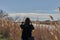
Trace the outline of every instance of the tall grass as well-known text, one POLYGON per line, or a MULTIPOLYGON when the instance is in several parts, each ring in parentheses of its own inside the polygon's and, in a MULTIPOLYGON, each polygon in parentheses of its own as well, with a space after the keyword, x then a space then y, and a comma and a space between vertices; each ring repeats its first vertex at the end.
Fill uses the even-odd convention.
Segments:
MULTIPOLYGON (((44 25, 40 26, 40 23, 38 27, 36 25, 35 29, 36 28, 32 33, 32 35, 33 35, 35 40, 60 40, 60 21, 58 21, 58 25, 56 22, 53 26, 55 27, 50 28, 52 27, 45 25, 46 26, 42 26, 44 25)), ((8 40, 21 40, 22 29, 21 31, 19 24, 11 22, 12 21, 0 19, 0 34, 4 35, 2 36, 8 38, 10 39, 8 40)), ((50 25, 52 26, 51 23, 50 25)), ((35 26, 35 25, 34 24, 34 26, 35 26)), ((4 38, 4 40, 5 40, 5 39, 4 38)))

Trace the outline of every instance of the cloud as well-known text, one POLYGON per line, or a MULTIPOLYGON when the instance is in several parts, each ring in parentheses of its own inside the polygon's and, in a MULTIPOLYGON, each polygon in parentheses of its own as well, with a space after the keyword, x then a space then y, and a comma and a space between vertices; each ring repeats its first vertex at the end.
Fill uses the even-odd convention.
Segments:
POLYGON ((58 13, 59 12, 58 9, 48 9, 50 10, 46 9, 48 10, 34 10, 34 12, 39 13, 58 13))
POLYGON ((33 17, 38 18, 36 17, 41 18, 50 18, 49 15, 53 16, 55 18, 59 18, 60 16, 60 14, 54 14, 42 13, 9 13, 9 15, 10 17, 19 16, 31 17, 33 17))
POLYGON ((51 10, 54 11, 58 12, 58 9, 54 9, 56 10, 51 10))

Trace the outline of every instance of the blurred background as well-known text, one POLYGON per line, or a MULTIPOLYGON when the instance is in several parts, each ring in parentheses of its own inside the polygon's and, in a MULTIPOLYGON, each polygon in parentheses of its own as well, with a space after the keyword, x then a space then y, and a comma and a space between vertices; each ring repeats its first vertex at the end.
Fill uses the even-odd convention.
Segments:
POLYGON ((33 35, 35 40, 60 40, 60 0, 0 0, 0 40, 21 40, 21 37, 22 31, 20 27, 21 22, 24 22, 25 18, 28 17, 30 18, 33 25, 35 29, 34 31, 33 29, 32 35, 33 35))

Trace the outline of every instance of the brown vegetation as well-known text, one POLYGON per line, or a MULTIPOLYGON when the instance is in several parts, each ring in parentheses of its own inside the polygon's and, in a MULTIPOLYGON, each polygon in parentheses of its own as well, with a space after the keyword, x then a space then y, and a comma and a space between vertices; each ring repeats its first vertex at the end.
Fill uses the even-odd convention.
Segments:
MULTIPOLYGON (((54 27, 56 28, 52 29, 54 28, 50 29, 49 25, 47 28, 47 26, 43 26, 43 25, 38 27, 38 28, 33 31, 33 35, 35 39, 36 40, 60 40, 60 21, 58 21, 58 24, 54 23, 54 27)), ((21 32, 20 26, 16 23, 10 22, 12 21, 0 19, 0 33, 2 33, 4 35, 2 36, 9 37, 10 40, 20 40, 21 38, 22 30, 21 32)), ((51 24, 52 26, 52 23, 51 24)), ((36 27, 37 27, 37 26, 36 25, 36 27)))

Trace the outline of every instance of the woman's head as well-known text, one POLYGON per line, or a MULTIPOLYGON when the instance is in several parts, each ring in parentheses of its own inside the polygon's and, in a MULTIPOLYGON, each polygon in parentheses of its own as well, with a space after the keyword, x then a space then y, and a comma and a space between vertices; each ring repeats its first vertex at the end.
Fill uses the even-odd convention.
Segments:
POLYGON ((27 17, 25 20, 25 24, 30 24, 31 20, 30 22, 30 18, 27 17))

